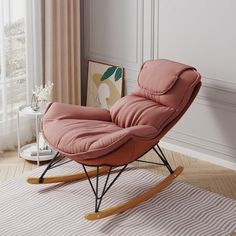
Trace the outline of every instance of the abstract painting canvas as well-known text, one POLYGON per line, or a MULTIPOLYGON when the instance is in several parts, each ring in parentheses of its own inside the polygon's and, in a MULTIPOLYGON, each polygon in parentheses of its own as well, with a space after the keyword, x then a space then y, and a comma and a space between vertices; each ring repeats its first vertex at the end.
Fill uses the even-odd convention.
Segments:
POLYGON ((122 97, 123 76, 124 72, 123 68, 118 66, 106 64, 98 62, 92 61, 88 61, 88 74, 87 99, 86 106, 99 107, 109 109, 116 101, 122 97))

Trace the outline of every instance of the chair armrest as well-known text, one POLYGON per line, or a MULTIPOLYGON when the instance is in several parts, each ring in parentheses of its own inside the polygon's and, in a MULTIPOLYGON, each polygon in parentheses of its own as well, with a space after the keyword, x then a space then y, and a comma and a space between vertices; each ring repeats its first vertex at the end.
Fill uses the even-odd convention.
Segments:
POLYGON ((155 127, 147 125, 136 125, 138 126, 134 126, 126 128, 126 132, 128 132, 134 139, 141 140, 148 140, 153 138, 157 136, 157 129, 155 127))
POLYGON ((87 107, 83 106, 67 104, 55 102, 48 104, 44 114, 43 119, 55 119, 59 120, 64 119, 77 119, 90 120, 111 121, 110 111, 102 108, 87 107))

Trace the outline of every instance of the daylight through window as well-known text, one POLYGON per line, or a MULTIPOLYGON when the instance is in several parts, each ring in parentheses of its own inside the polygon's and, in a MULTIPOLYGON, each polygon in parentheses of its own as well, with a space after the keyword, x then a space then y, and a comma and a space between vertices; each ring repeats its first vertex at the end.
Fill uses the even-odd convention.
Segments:
POLYGON ((0 123, 11 120, 11 119, 15 118, 17 108, 21 105, 25 103, 27 99, 27 87, 26 64, 26 48, 25 15, 25 0, 1 0, 0 3, 0 123))

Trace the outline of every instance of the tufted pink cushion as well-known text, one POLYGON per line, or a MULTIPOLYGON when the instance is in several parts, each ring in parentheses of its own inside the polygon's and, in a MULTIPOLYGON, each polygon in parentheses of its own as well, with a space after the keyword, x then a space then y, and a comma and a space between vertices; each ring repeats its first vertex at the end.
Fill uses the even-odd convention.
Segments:
POLYGON ((111 111, 112 122, 113 122, 119 126, 125 128, 132 126, 141 125, 149 125, 156 128, 157 132, 159 132, 163 126, 168 120, 169 117, 174 114, 175 110, 172 108, 167 107, 146 98, 132 95, 128 95, 119 100, 112 108, 111 111))
POLYGON ((138 79, 138 83, 132 93, 132 95, 140 96, 154 101, 165 106, 181 110, 185 106, 189 99, 195 87, 200 81, 201 77, 200 76, 193 67, 188 66, 178 63, 163 59, 159 60, 149 61, 145 62, 142 67, 138 79), (149 70, 152 76, 149 76, 148 79, 146 77, 149 70), (155 77, 155 74, 160 75, 155 77), (157 81, 162 81, 162 83, 157 81))
POLYGON ((154 60, 145 62, 142 66, 138 77, 138 85, 141 89, 145 90, 149 93, 156 95, 160 95, 164 94, 170 90, 175 84, 180 77, 183 72, 190 69, 195 70, 195 68, 179 63, 167 60, 161 59, 159 60, 154 60))
POLYGON ((138 83, 132 93, 116 102, 113 106, 110 111, 104 109, 78 106, 59 103, 53 103, 49 105, 42 120, 43 134, 47 142, 53 147, 74 160, 90 160, 102 157, 119 149, 126 150, 126 146, 133 151, 129 153, 129 161, 139 157, 132 157, 136 152, 136 148, 141 149, 136 153, 142 153, 140 143, 144 140, 143 144, 145 147, 144 151, 156 142, 156 138, 161 137, 162 133, 166 132, 165 129, 173 126, 186 110, 195 96, 200 86, 200 76, 193 67, 174 62, 167 60, 155 60, 145 62, 142 67, 138 79, 138 83))
MULTIPOLYGON (((50 145, 58 150, 63 153, 69 156, 78 156, 81 158, 92 158, 106 154, 125 143, 126 142, 131 139, 146 140, 154 138, 156 134, 156 130, 154 127, 146 125, 141 125, 127 128, 123 129, 116 125, 111 122, 95 120, 89 120, 91 121, 80 119, 59 119, 50 115, 50 120, 44 117, 42 125, 43 127, 43 134, 46 140, 50 145)), ((82 117, 84 111, 86 114, 86 108, 81 114, 82 117)), ((57 108, 58 107, 54 106, 54 113, 57 108)))
POLYGON ((155 60, 145 62, 142 67, 138 79, 138 83, 131 94, 123 98, 113 105, 111 109, 111 118, 114 123, 121 127, 127 127, 131 125, 145 124, 146 123, 151 124, 157 128, 159 133, 165 125, 179 115, 190 99, 194 89, 199 82, 201 78, 194 68, 189 66, 167 60, 155 60))
POLYGON ((97 120, 104 121, 111 121, 110 113, 108 110, 100 108, 86 107, 55 102, 48 104, 44 116, 44 120, 54 119, 58 120, 73 119, 97 120))

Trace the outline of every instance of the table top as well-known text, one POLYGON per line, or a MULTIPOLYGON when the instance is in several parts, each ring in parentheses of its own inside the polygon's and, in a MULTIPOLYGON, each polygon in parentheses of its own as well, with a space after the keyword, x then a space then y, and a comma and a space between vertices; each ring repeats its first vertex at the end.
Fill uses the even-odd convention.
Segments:
POLYGON ((44 112, 43 111, 39 109, 38 111, 34 111, 29 105, 24 105, 20 107, 19 108, 18 110, 19 114, 26 116, 31 116, 38 117, 43 116, 44 112))

